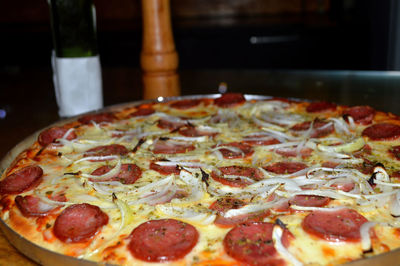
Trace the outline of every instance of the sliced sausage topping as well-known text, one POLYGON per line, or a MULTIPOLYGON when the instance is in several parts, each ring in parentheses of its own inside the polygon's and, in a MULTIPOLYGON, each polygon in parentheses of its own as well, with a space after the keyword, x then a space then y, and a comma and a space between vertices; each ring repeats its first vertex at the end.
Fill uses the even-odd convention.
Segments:
POLYGON ((180 174, 180 170, 176 165, 170 166, 163 166, 156 163, 158 162, 151 162, 149 168, 160 173, 160 174, 165 175, 175 174, 178 175, 180 174))
POLYGON ((249 222, 262 222, 264 218, 270 214, 269 210, 264 211, 245 215, 241 215, 233 217, 227 218, 224 217, 224 213, 232 209, 239 209, 247 204, 243 201, 228 197, 226 198, 221 198, 211 204, 210 209, 217 211, 217 217, 214 222, 217 226, 224 227, 229 227, 237 225, 242 223, 249 222))
POLYGON ((101 156, 120 155, 125 155, 129 152, 127 148, 125 146, 118 144, 111 144, 109 145, 99 146, 88 150, 84 153, 84 157, 95 156, 101 156))
MULTIPOLYGON (((60 127, 52 127, 41 132, 39 136, 38 137, 38 141, 40 145, 45 146, 54 142, 58 139, 59 139, 65 136, 69 129, 60 127)), ((71 140, 76 138, 77 137, 75 133, 76 132, 71 131, 66 137, 67 140, 71 140)))
MULTIPOLYGON (((280 257, 276 250, 272 238, 272 234, 275 224, 260 222, 248 223, 238 225, 229 231, 225 237, 223 243, 224 248, 227 254, 238 261, 247 265, 285 265, 285 261, 280 257)), ((289 242, 290 232, 285 228, 282 238, 282 242, 285 247, 289 246, 289 242)))
POLYGON ((325 102, 326 101, 321 101, 319 102, 313 102, 308 105, 306 109, 306 111, 311 113, 329 111, 327 110, 335 111, 337 106, 335 103, 325 102))
POLYGON ((162 119, 158 120, 157 126, 162 129, 176 130, 186 125, 186 122, 182 121, 172 121, 165 119, 162 119))
POLYGON ((152 114, 156 112, 155 111, 153 108, 149 107, 143 107, 145 108, 140 108, 134 112, 129 115, 131 117, 147 116, 152 114))
POLYGON ((294 125, 291 129, 291 130, 298 131, 303 131, 308 130, 311 126, 312 123, 312 130, 310 134, 311 139, 312 138, 321 138, 326 136, 334 132, 334 126, 332 122, 322 121, 318 119, 313 122, 309 121, 304 122, 294 125))
POLYGON ((115 117, 113 114, 109 113, 98 113, 96 114, 92 114, 84 116, 78 119, 79 122, 83 124, 90 124, 92 121, 96 123, 109 122, 113 122, 115 118, 115 117))
POLYGON ((369 221, 361 215, 356 211, 351 209, 342 209, 337 211, 314 211, 305 217, 302 223, 303 229, 308 233, 329 241, 359 241, 361 237, 360 234, 360 229, 361 225, 369 221))
POLYGON ((307 165, 303 163, 299 162, 278 162, 274 163, 263 168, 266 170, 270 172, 272 172, 276 174, 291 174, 307 168, 307 165))
POLYGON ((43 175, 43 171, 41 167, 37 166, 27 166, 9 175, 4 179, 0 183, 0 194, 18 194, 22 192, 30 190, 34 188, 40 184, 43 175))
POLYGON ((35 216, 44 216, 48 215, 49 212, 56 208, 56 206, 52 205, 49 204, 43 201, 39 198, 35 196, 29 195, 23 197, 22 196, 18 196, 15 198, 15 202, 17 206, 23 215, 28 217, 35 216))
POLYGON ((362 135, 367 137, 371 139, 372 140, 390 140, 397 139, 400 135, 400 126, 394 124, 388 123, 378 123, 380 124, 375 124, 371 126, 370 126, 363 130, 362 135))
POLYGON ((267 145, 277 144, 281 142, 280 141, 272 137, 267 136, 263 135, 250 135, 252 136, 247 136, 243 139, 243 143, 250 145, 258 146, 267 145))
POLYGON ((180 128, 178 132, 180 134, 187 137, 197 137, 206 136, 213 137, 217 135, 219 133, 214 131, 209 131, 200 129, 193 126, 187 125, 187 126, 180 128))
POLYGON ((307 147, 299 149, 301 150, 299 151, 296 146, 293 148, 279 148, 275 150, 276 153, 282 156, 287 157, 297 157, 299 154, 302 158, 306 158, 312 155, 313 149, 307 147))
POLYGON ((307 207, 322 207, 326 205, 330 202, 330 198, 325 197, 321 196, 305 195, 296 195, 296 196, 289 200, 289 204, 294 205, 302 206, 307 207))
POLYGON ((400 146, 393 146, 389 151, 390 154, 394 156, 393 157, 397 159, 398 160, 400 160, 400 146))
POLYGON ((226 144, 222 144, 218 147, 227 147, 225 148, 219 148, 219 150, 224 158, 227 159, 233 159, 244 158, 252 155, 254 151, 252 147, 252 146, 242 143, 237 142, 234 142, 226 144), (233 148, 228 148, 231 147, 233 148))
POLYGON ((153 150, 153 153, 158 154, 170 154, 185 153, 191 151, 195 149, 195 146, 189 143, 183 143, 171 142, 167 140, 162 140, 160 139, 155 142, 153 150))
MULTIPOLYGON (((118 181, 124 184, 132 184, 134 183, 141 177, 142 173, 141 169, 136 165, 134 164, 122 164, 119 173, 109 178, 100 181, 118 181)), ((91 173, 91 175, 100 176, 105 174, 109 172, 112 168, 112 167, 106 165, 98 168, 91 173)), ((91 181, 98 181, 100 180, 95 180, 91 179, 91 181)))
POLYGON ((220 107, 226 108, 228 107, 232 107, 236 105, 244 103, 246 101, 244 96, 240 93, 227 93, 225 94, 224 94, 214 100, 214 104, 220 107))
POLYGON ((221 173, 221 175, 214 171, 211 173, 211 177, 218 182, 233 187, 244 187, 257 181, 263 179, 263 175, 262 175, 261 171, 256 168, 240 166, 229 166, 225 167, 220 167, 219 170, 221 173))
POLYGON ((360 124, 367 125, 371 123, 373 119, 375 114, 375 110, 372 107, 368 106, 355 106, 345 110, 343 113, 344 117, 344 118, 347 122, 348 120, 347 116, 351 116, 355 122, 360 124))
POLYGON ((170 104, 170 107, 177 109, 183 110, 186 109, 192 108, 198 106, 201 102, 203 100, 199 99, 186 99, 182 100, 176 101, 170 104))
POLYGON ((94 236, 98 232, 100 228, 108 223, 108 215, 102 211, 99 207, 91 205, 86 203, 72 205, 63 210, 59 216, 56 219, 53 230, 55 236, 60 240, 67 243, 85 242, 94 236))
POLYGON ((193 248, 198 243, 199 234, 196 229, 192 225, 173 219, 162 219, 160 220, 152 220, 141 224, 133 230, 130 236, 130 241, 128 248, 132 255, 139 260, 150 262, 157 262, 174 261, 185 257, 193 248))

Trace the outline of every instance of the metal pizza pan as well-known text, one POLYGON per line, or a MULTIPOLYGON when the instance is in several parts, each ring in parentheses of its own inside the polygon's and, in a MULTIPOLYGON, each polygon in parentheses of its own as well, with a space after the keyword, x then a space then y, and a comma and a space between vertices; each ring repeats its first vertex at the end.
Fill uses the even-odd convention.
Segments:
MULTIPOLYGON (((93 266, 97 265, 114 266, 110 264, 95 262, 65 255, 46 249, 28 240, 8 226, 1 218, 0 221, 0 228, 4 233, 6 237, 12 245, 22 253, 34 261, 42 265, 47 266, 57 265, 62 266, 93 266)), ((0 176, 19 154, 35 142, 40 132, 46 129, 46 128, 64 124, 75 120, 79 117, 88 114, 99 112, 110 112, 123 108, 148 103, 187 99, 208 98, 215 98, 220 96, 220 94, 208 94, 204 95, 193 95, 173 97, 164 98, 160 98, 156 100, 145 100, 119 104, 110 106, 97 111, 91 112, 70 118, 60 120, 34 133, 19 143, 7 153, 5 157, 0 162, 0 176)), ((345 264, 351 266, 364 266, 387 265, 398 265, 400 261, 400 248, 375 256, 353 261, 345 264)), ((252 95, 245 94, 246 100, 264 100, 274 98, 270 96, 252 95)), ((287 98, 293 100, 307 101, 307 100, 295 98, 287 98)))

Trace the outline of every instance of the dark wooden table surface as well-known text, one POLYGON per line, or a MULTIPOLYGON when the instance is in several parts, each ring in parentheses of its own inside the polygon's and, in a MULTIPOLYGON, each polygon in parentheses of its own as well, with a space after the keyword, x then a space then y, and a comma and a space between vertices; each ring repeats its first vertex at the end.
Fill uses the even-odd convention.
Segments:
MULTIPOLYGON (((227 82, 229 91, 285 97, 292 97, 313 100, 326 100, 348 105, 370 105, 377 109, 400 114, 400 72, 394 72, 303 71, 234 70, 233 70, 188 70, 180 71, 182 95, 218 93, 218 86, 220 82, 227 82)), ((9 67, 0 69, 0 158, 4 157, 9 150, 22 140, 37 131, 60 119, 58 115, 58 110, 55 100, 51 68, 27 68, 9 67)), ((103 68, 103 89, 105 106, 121 103, 141 100, 141 79, 140 70, 126 67, 115 67, 113 68, 103 68)), ((36 265, 32 261, 22 255, 12 247, 0 231, 0 265, 36 265)))

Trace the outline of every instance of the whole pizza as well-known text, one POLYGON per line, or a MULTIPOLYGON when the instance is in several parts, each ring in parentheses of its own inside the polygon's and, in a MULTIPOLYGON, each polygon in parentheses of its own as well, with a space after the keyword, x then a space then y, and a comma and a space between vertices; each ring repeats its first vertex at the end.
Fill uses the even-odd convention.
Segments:
POLYGON ((342 106, 327 102, 311 102, 228 93, 223 95, 188 97, 128 105, 82 116, 43 130, 29 147, 17 156, 4 172, 0 182, 1 219, 13 230, 30 242, 57 253, 91 261, 120 265, 335 265, 373 256, 400 248, 400 117, 376 110, 368 106, 342 106))

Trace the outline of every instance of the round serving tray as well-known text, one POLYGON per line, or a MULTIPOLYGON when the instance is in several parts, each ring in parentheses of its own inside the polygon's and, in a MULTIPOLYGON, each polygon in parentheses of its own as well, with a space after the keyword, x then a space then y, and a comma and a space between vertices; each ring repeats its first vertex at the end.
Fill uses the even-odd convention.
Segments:
MULTIPOLYGON (((111 265, 113 264, 94 262, 64 255, 41 247, 36 244, 31 242, 8 226, 1 218, 0 220, 0 227, 11 244, 22 253, 34 261, 42 265, 49 266, 57 265, 60 266, 82 266, 111 265)), ((346 264, 346 265, 357 266, 394 265, 400 265, 400 248, 389 252, 368 258, 357 260, 346 264)), ((0 162, 0 176, 20 153, 32 145, 36 140, 40 132, 41 132, 46 128, 43 128, 26 138, 9 151, 6 155, 0 162)), ((138 105, 146 103, 157 102, 156 100, 144 100, 114 105, 90 113, 104 112, 117 110, 125 107, 138 105)), ((194 95, 163 98, 159 98, 158 102, 163 101, 204 98, 215 98, 220 96, 220 94, 209 94, 205 95, 194 95)), ((87 113, 78 116, 58 121, 48 126, 49 127, 60 125, 76 120, 79 117, 88 114, 87 113)), ((245 94, 246 99, 250 100, 254 99, 258 100, 271 99, 271 96, 251 95, 245 94)), ((294 100, 306 101, 303 99, 299 99, 291 98, 294 100)))

